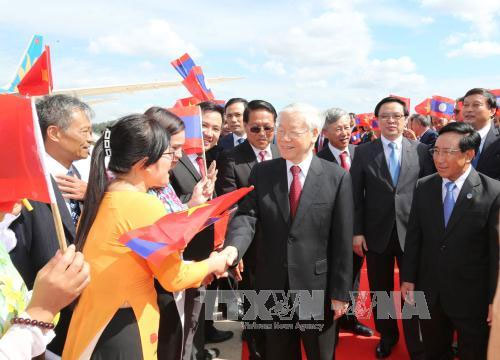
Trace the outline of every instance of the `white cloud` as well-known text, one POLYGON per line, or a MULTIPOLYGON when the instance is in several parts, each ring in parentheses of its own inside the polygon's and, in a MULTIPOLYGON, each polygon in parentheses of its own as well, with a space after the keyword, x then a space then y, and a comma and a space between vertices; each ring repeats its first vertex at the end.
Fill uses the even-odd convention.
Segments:
POLYGON ((471 41, 465 43, 459 48, 448 52, 447 56, 452 57, 463 56, 475 58, 483 58, 491 56, 496 56, 500 55, 500 42, 490 41, 471 41))
POLYGON ((263 64, 263 67, 269 71, 270 72, 277 75, 285 75, 287 72, 284 67, 283 63, 273 60, 269 60, 263 64))
POLYGON ((169 23, 163 20, 150 20, 146 25, 132 28, 125 28, 117 30, 115 33, 102 36, 90 42, 89 50, 94 53, 103 53, 101 52, 116 53, 126 55, 156 56, 177 57, 188 51, 192 57, 200 57, 200 52, 197 47, 193 44, 184 40, 174 31, 169 23))

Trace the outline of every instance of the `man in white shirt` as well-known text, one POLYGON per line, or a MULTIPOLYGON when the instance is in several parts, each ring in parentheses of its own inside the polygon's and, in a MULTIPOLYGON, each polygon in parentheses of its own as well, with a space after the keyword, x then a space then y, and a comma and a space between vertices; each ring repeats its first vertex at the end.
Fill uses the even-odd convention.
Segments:
POLYGON ((248 103, 246 99, 240 98, 231 98, 226 102, 224 110, 224 119, 228 126, 231 133, 221 138, 219 144, 224 150, 233 148, 244 142, 247 136, 245 128, 243 119, 243 115, 248 103))
POLYGON ((481 138, 481 143, 478 152, 472 161, 472 166, 478 171, 486 175, 495 179, 500 180, 500 131, 493 125, 493 121, 497 108, 496 97, 488 90, 481 88, 476 88, 468 91, 464 96, 463 106, 462 110, 464 122, 470 124, 479 134, 481 138))

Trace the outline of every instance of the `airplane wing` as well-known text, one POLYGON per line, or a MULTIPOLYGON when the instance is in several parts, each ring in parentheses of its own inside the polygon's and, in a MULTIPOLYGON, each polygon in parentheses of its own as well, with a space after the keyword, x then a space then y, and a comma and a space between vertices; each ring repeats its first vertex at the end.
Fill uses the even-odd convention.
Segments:
MULTIPOLYGON (((53 95, 58 94, 63 94, 82 97, 89 96, 124 93, 132 93, 140 91, 151 90, 173 87, 182 86, 182 81, 164 81, 162 82, 143 83, 137 84, 120 85, 86 88, 63 89, 59 90, 55 89, 52 92, 53 95)), ((218 83, 223 82, 243 79, 243 77, 218 77, 206 80, 211 83, 218 83)))

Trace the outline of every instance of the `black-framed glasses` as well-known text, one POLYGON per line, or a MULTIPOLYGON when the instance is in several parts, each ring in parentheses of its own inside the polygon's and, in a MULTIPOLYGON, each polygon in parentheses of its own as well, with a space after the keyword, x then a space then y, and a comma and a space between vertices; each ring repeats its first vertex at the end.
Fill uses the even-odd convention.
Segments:
POLYGON ((251 132, 254 133, 258 134, 259 133, 263 130, 267 133, 272 132, 274 131, 274 127, 266 126, 252 126, 250 129, 251 132))

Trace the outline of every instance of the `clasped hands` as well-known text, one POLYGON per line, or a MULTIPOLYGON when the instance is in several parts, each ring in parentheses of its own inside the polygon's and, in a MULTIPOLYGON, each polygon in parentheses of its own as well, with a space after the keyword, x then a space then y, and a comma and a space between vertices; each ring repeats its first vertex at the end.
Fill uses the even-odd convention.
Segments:
POLYGON ((227 277, 229 267, 233 266, 234 262, 238 257, 238 250, 233 246, 228 246, 219 252, 217 251, 212 252, 207 260, 208 265, 209 269, 209 275, 204 279, 202 283, 206 285, 210 284, 215 278, 227 277))

